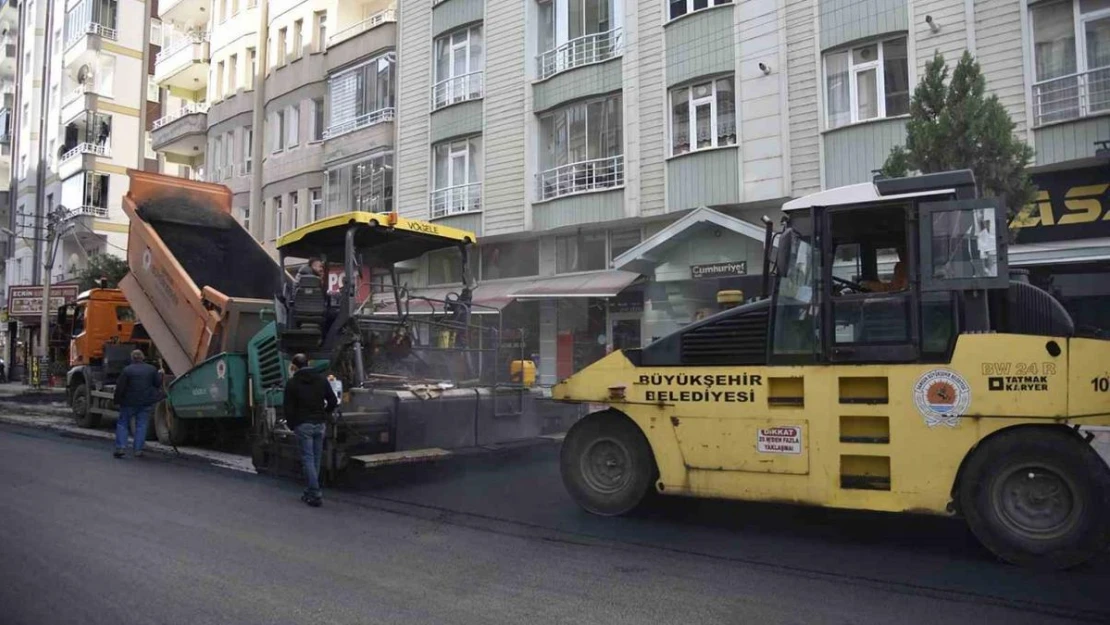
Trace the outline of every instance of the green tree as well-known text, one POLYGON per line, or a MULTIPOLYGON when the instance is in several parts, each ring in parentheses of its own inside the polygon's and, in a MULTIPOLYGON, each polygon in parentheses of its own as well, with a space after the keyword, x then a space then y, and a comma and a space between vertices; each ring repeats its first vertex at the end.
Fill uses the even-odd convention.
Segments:
POLYGON ((931 173, 956 169, 970 169, 974 174, 981 197, 997 197, 1003 199, 1010 217, 1034 200, 1035 189, 1025 169, 1033 159, 1033 149, 1014 135, 1015 125, 996 95, 985 96, 986 82, 977 62, 966 49, 948 81, 949 69, 940 52, 929 62, 911 100, 906 145, 893 148, 881 170, 883 175, 896 177, 908 175, 912 172, 931 173))
POLYGON ((107 280, 109 288, 117 288, 120 281, 129 271, 127 262, 123 259, 110 254, 101 254, 97 253, 90 256, 86 267, 79 272, 79 289, 84 290, 98 287, 102 278, 107 280))

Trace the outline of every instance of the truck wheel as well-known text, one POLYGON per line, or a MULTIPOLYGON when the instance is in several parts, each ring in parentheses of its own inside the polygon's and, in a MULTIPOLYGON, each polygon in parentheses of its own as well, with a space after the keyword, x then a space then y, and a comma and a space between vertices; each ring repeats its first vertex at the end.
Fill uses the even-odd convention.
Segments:
POLYGON ((99 426, 101 419, 101 415, 90 412, 89 395, 87 385, 81 384, 76 387, 71 396, 71 406, 75 420, 78 426, 86 428, 95 428, 99 426))
POLYGON ((1085 442, 1068 432, 1039 428, 1002 434, 975 451, 966 466, 959 493, 961 508, 973 533, 994 554, 1012 564, 1050 570, 1066 569, 1080 564, 1105 550, 1110 542, 1110 473, 1101 459, 1085 442))
POLYGON ((657 472, 651 449, 644 435, 634 423, 622 417, 614 415, 597 415, 585 418, 570 429, 562 445, 560 456, 560 467, 564 484, 572 498, 585 510, 601 516, 618 516, 632 511, 642 502, 652 486, 657 472))
POLYGON ((172 408, 164 401, 156 406, 154 414, 154 422, 157 439, 162 444, 175 446, 184 445, 191 441, 193 427, 185 420, 179 419, 174 416, 172 408))

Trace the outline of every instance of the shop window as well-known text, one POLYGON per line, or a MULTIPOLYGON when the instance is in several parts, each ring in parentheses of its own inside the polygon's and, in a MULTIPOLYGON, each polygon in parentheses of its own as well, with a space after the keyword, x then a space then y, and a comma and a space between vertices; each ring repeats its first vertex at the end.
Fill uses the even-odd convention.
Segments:
POLYGON ((568 273, 599 270, 607 269, 608 265, 606 251, 606 232, 592 232, 560 237, 556 238, 556 273, 568 273))
POLYGON ((630 250, 641 243, 642 239, 642 235, 639 228, 625 230, 616 230, 611 232, 610 237, 610 252, 609 257, 610 261, 630 250))
POLYGON ((462 281, 462 260, 460 254, 457 250, 450 249, 430 253, 427 255, 428 261, 428 283, 433 285, 456 284, 462 281))
POLYGON ((562 379, 604 357, 607 350, 608 341, 606 301, 602 299, 584 298, 565 298, 558 301, 556 352, 557 376, 562 379))
POLYGON ((502 278, 513 278, 537 275, 539 273, 538 248, 536 240, 481 246, 481 257, 482 263, 481 274, 482 280, 494 280, 502 278))

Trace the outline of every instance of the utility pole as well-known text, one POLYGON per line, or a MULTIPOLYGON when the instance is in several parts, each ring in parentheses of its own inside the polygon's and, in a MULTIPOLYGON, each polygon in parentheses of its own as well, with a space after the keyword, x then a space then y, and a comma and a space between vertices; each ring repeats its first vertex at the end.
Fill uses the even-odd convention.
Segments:
POLYGON ((76 225, 72 222, 65 223, 66 211, 62 206, 58 206, 48 218, 46 226, 47 230, 46 242, 47 251, 46 258, 43 263, 43 299, 40 319, 41 329, 38 347, 39 375, 35 378, 41 387, 43 376, 47 374, 50 362, 49 357, 50 300, 53 263, 60 241, 76 225))
MULTIPOLYGON (((41 103, 38 144, 38 161, 36 175, 35 199, 36 203, 36 221, 45 228, 47 224, 47 211, 51 208, 45 206, 45 192, 47 156, 47 137, 50 85, 53 42, 53 27, 54 1, 45 2, 46 22, 44 38, 44 63, 42 69, 41 88, 41 103)), ((33 25, 28 29, 33 43, 36 37, 33 25)), ((37 248, 35 253, 42 254, 42 248, 37 248)))

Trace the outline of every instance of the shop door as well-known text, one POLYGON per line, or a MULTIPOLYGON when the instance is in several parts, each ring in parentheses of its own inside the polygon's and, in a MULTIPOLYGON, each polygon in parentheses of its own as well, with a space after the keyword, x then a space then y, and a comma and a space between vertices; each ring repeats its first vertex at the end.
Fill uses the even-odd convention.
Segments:
POLYGON ((613 350, 628 349, 634 349, 642 347, 642 322, 639 314, 628 315, 612 314, 610 318, 610 336, 613 350))

